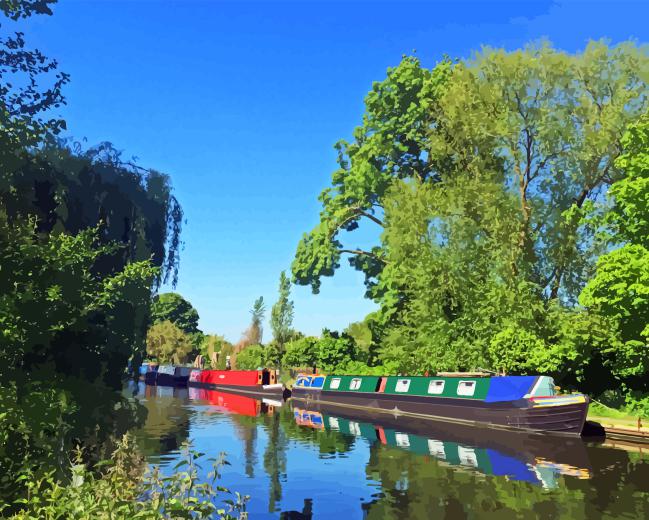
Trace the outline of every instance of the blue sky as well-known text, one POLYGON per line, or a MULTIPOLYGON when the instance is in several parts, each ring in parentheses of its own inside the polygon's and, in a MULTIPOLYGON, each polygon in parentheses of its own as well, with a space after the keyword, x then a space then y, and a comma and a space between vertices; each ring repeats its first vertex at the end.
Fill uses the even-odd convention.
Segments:
MULTIPOLYGON (((582 49, 589 39, 609 38, 613 43, 631 38, 646 43, 649 1, 495 2, 289 2, 91 1, 62 0, 54 9, 54 16, 30 20, 25 29, 29 43, 59 60, 60 68, 72 76, 65 93, 69 104, 62 110, 71 135, 94 143, 108 139, 129 156, 137 156, 141 165, 169 173, 187 217, 178 290, 198 308, 202 330, 236 341, 249 322, 249 308, 260 294, 270 303, 275 301, 280 270, 289 268, 299 237, 317 223, 319 207, 316 196, 328 183, 335 166, 334 142, 349 137, 363 114, 363 98, 374 81, 384 79, 386 67, 397 65, 402 55, 415 52, 428 67, 444 56, 468 57, 483 44, 514 49, 544 37, 568 52, 582 49)), ((362 276, 345 265, 333 279, 324 280, 320 295, 312 295, 306 286, 293 289, 296 329, 317 335, 323 327, 341 329, 374 309, 373 304, 363 299, 362 276)), ((349 246, 364 246, 373 239, 371 229, 349 236, 349 246)))

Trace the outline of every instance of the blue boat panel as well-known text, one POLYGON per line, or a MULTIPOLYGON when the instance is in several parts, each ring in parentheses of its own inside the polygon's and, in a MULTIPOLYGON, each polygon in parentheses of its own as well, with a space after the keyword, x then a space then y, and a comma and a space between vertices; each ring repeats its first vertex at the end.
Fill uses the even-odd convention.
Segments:
POLYGON ((511 457, 497 451, 491 449, 487 449, 492 469, 493 476, 508 476, 519 481, 525 481, 537 484, 539 480, 532 468, 527 464, 521 460, 511 457))
POLYGON ((325 378, 322 376, 317 376, 312 379, 310 385, 311 388, 322 388, 324 384, 325 378))
POLYGON ((490 379, 490 385, 484 402, 509 401, 519 399, 529 392, 538 376, 505 376, 501 377, 494 377, 490 379))

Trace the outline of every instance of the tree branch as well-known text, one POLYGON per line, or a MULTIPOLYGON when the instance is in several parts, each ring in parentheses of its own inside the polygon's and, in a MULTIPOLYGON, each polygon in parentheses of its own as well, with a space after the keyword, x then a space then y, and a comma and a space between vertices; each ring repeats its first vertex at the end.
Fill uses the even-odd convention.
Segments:
POLYGON ((351 249, 341 249, 340 251, 341 253, 345 253, 359 255, 363 255, 372 257, 381 262, 385 264, 389 263, 384 259, 372 252, 359 249, 349 250, 351 249))

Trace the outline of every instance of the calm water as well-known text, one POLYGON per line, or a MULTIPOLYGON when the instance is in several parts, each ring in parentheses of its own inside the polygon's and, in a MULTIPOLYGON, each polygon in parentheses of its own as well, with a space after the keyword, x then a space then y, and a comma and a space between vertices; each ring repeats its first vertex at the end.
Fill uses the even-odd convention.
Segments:
POLYGON ((564 518, 568 519, 623 518, 638 519, 649 518, 649 449, 622 448, 575 440, 496 432, 417 421, 406 423, 389 418, 352 415, 343 410, 308 410, 296 403, 273 404, 231 394, 203 390, 147 387, 141 384, 136 393, 149 412, 145 426, 135 433, 150 462, 170 469, 179 457, 178 447, 189 438, 196 449, 214 458, 224 451, 231 465, 223 468, 222 485, 252 496, 247 508, 251 518, 319 519, 448 518, 564 518))

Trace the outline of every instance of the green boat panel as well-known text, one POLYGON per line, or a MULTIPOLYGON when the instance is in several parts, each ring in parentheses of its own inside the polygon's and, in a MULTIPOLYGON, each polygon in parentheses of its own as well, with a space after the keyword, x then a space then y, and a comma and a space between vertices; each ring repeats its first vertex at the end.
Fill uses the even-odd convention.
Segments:
POLYGON ((371 393, 376 392, 380 377, 376 376, 350 376, 344 375, 327 376, 324 388, 324 390, 332 391, 358 392, 363 393, 371 393))
POLYGON ((490 384, 490 378, 452 377, 403 376, 388 376, 385 391, 386 394, 399 395, 399 394, 408 395, 462 398, 484 400, 487 395, 490 384), (441 393, 433 391, 431 387, 436 387, 432 382, 442 382, 443 384, 441 393), (473 392, 471 395, 461 392, 461 387, 473 392))

